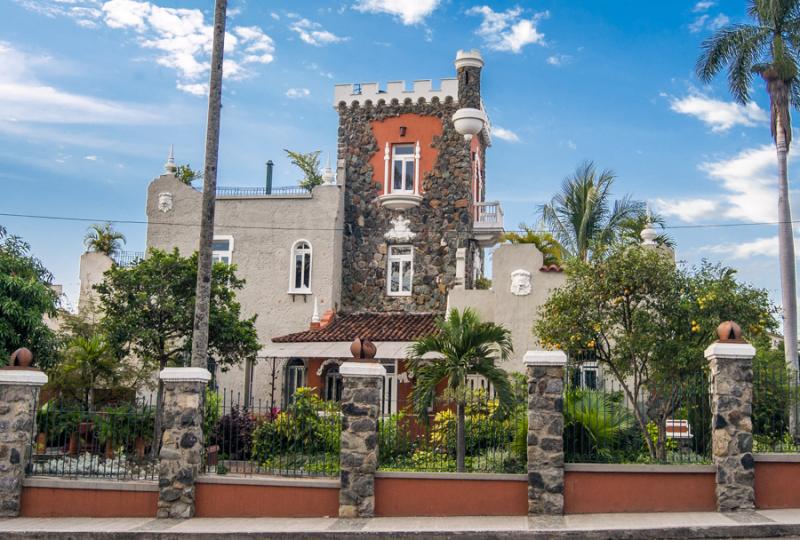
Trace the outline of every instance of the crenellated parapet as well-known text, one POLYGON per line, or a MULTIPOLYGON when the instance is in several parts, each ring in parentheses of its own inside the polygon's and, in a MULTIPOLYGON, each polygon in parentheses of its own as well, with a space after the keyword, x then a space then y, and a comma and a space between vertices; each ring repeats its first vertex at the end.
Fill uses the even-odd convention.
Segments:
POLYGON ((402 104, 408 99, 415 103, 421 101, 432 102, 435 98, 442 102, 449 100, 458 101, 458 80, 454 78, 440 79, 439 89, 434 89, 432 79, 414 81, 411 89, 407 88, 406 81, 396 81, 388 82, 385 89, 381 89, 378 83, 335 84, 333 107, 338 108, 343 102, 347 107, 353 104, 364 105, 369 101, 376 106, 381 100, 390 105, 395 100, 402 104))

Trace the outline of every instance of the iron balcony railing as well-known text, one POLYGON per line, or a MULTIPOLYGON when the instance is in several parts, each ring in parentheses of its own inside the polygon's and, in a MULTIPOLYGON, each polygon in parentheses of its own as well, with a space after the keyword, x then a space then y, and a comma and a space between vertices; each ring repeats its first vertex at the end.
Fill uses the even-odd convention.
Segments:
POLYGON ((477 202, 474 204, 476 216, 475 217, 475 228, 486 228, 493 229, 498 228, 503 229, 504 215, 499 201, 491 201, 489 202, 477 202))
POLYGON ((298 186, 288 186, 267 188, 265 187, 230 187, 226 186, 217 188, 216 193, 217 197, 239 197, 243 198, 250 197, 311 197, 311 193, 308 189, 298 186))

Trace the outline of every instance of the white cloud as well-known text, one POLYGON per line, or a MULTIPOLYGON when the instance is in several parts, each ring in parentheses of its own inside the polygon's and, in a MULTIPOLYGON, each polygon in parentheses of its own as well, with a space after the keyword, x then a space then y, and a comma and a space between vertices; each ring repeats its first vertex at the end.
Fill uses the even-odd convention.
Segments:
POLYGON ((486 46, 493 50, 520 53, 523 47, 529 44, 544 44, 544 34, 538 31, 537 25, 540 20, 549 16, 548 11, 536 13, 529 19, 522 18, 523 9, 519 7, 512 8, 502 12, 496 12, 490 7, 485 5, 474 7, 468 10, 466 14, 475 15, 480 15, 484 18, 475 34, 482 37, 486 46))
POLYGON ((37 71, 55 64, 55 60, 47 56, 35 55, 20 51, 9 43, 0 41, 0 65, 4 67, 0 72, 0 129, 18 131, 14 126, 18 124, 136 124, 154 122, 157 116, 135 104, 119 102, 64 91, 41 81, 37 71))
POLYGON ((83 158, 86 160, 93 161, 97 161, 98 157, 95 155, 88 155, 83 158))
POLYGON ((717 30, 727 25, 730 21, 729 17, 724 14, 725 13, 721 13, 715 17, 709 22, 708 27, 711 30, 717 30))
POLYGON ((320 46, 345 41, 350 38, 338 36, 322 28, 320 24, 304 18, 300 18, 289 25, 290 30, 295 31, 303 42, 316 46, 320 46))
MULTIPOLYGON (((141 48, 156 51, 156 63, 176 72, 178 89, 197 95, 205 95, 200 90, 209 69, 213 35, 213 26, 206 22, 204 13, 199 9, 166 8, 148 1, 132 0, 18 0, 24 7, 49 16, 65 16, 73 18, 83 27, 94 28, 104 24, 109 28, 132 32, 141 48)), ((224 76, 229 80, 241 79, 251 75, 248 67, 258 64, 267 64, 274 60, 274 41, 257 26, 232 26, 226 34, 224 76)))
POLYGON ((287 98, 294 99, 298 99, 310 96, 310 90, 306 88, 289 88, 285 94, 287 98))
POLYGON ((703 218, 714 217, 712 213, 715 211, 718 205, 717 201, 709 199, 698 198, 694 199, 659 199, 655 201, 655 210, 666 217, 676 217, 680 220, 686 222, 694 222, 703 218))
POLYGON ((694 12, 701 12, 706 11, 715 5, 715 1, 701 0, 696 3, 692 10, 694 12))
POLYGON ((570 62, 572 57, 570 55, 560 54, 555 54, 557 55, 552 55, 547 58, 546 61, 549 64, 558 67, 570 62))
POLYGON ((692 23, 689 24, 689 28, 690 32, 695 33, 700 32, 704 28, 705 24, 709 17, 709 14, 703 14, 695 19, 692 23))
POLYGON ((683 98, 671 98, 669 107, 675 112, 696 117, 711 128, 712 132, 724 132, 735 126, 740 125, 750 127, 756 126, 768 121, 768 114, 753 101, 744 106, 734 102, 727 102, 711 98, 699 92, 695 92, 683 98))
POLYGON ((722 28, 730 22, 730 18, 723 13, 721 13, 712 18, 707 12, 695 18, 693 22, 689 24, 688 28, 691 33, 697 33, 705 30, 709 30, 713 31, 722 28))
POLYGON ((756 256, 763 256, 773 258, 778 256, 779 241, 777 236, 772 237, 760 238, 752 241, 739 243, 730 243, 705 246, 701 248, 701 250, 723 255, 727 255, 728 258, 735 259, 747 259, 756 256))
POLYGON ((573 140, 569 139, 566 143, 567 147, 572 150, 576 150, 577 149, 577 145, 576 144, 573 140))
POLYGON ((498 126, 493 126, 491 129, 491 134, 495 137, 505 141, 512 142, 520 142, 519 136, 511 130, 498 126))
POLYGON ((424 21, 424 19, 433 13, 440 3, 440 0, 358 0, 354 7, 358 11, 373 13, 386 13, 397 17, 406 25, 416 24, 424 21))

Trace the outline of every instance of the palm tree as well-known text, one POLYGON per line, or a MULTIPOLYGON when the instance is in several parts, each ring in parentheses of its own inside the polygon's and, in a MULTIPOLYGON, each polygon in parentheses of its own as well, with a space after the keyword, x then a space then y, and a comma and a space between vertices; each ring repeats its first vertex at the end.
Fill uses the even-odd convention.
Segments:
POLYGON ((770 100, 772 136, 777 150, 779 185, 778 195, 779 251, 784 327, 784 351, 786 364, 795 371, 798 367, 795 258, 787 172, 787 156, 792 134, 789 105, 800 107, 800 80, 798 76, 798 63, 800 59, 800 0, 750 0, 747 13, 753 18, 753 24, 733 24, 724 27, 702 43, 702 52, 696 64, 697 75, 703 82, 709 82, 727 65, 729 89, 739 103, 746 104, 751 100, 750 92, 753 76, 758 75, 764 80, 770 100))
POLYGON ((121 245, 127 241, 122 233, 115 231, 110 221, 103 224, 93 224, 88 229, 84 239, 84 243, 89 251, 103 253, 110 257, 119 253, 121 249, 121 245))
POLYGON ((97 385, 101 383, 110 384, 116 382, 118 365, 107 342, 99 334, 91 337, 77 336, 70 341, 64 355, 64 361, 58 365, 54 372, 54 384, 69 397, 80 400, 89 412, 94 410, 95 402, 94 396, 97 385))
POLYGON ((505 414, 513 407, 514 397, 507 373, 495 365, 496 359, 507 360, 513 351, 510 331, 499 325, 489 322, 481 322, 475 311, 467 307, 462 313, 453 308, 445 319, 437 321, 438 333, 424 337, 413 344, 410 348, 409 370, 415 379, 415 384, 411 395, 414 411, 418 418, 427 421, 429 409, 433 406, 437 396, 437 387, 443 382, 447 382, 444 398, 456 404, 457 426, 457 446, 456 453, 457 471, 465 472, 465 408, 468 397, 467 374, 481 374, 495 390, 499 401, 498 414, 505 414))
POLYGON ((592 161, 585 161, 579 165, 573 173, 564 180, 560 193, 554 196, 551 201, 540 208, 543 221, 561 245, 565 254, 586 262, 591 255, 612 243, 617 237, 621 224, 627 219, 642 211, 643 203, 631 200, 628 195, 612 203, 610 190, 616 177, 612 170, 606 169, 598 171, 592 161))
MULTIPOLYGON (((641 233, 648 225, 653 226, 657 226, 663 229, 666 223, 664 218, 661 215, 643 211, 639 211, 632 216, 621 221, 618 233, 618 238, 622 243, 629 244, 639 244, 642 242, 641 233)), ((674 248, 676 244, 674 239, 665 232, 661 232, 655 239, 656 244, 670 248, 674 248)))
POLYGON ((554 265, 561 265, 563 259, 562 252, 562 248, 558 241, 549 232, 539 232, 524 223, 519 224, 520 232, 507 232, 501 237, 501 241, 506 241, 515 244, 534 244, 538 251, 542 252, 543 258, 543 263, 545 266, 554 265))

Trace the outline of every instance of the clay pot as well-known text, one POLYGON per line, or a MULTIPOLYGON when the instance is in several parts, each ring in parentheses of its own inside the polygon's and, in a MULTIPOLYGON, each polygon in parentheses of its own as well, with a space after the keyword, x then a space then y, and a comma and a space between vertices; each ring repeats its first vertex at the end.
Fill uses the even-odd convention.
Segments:
POLYGON ((105 442, 104 458, 109 459, 113 459, 114 455, 114 449, 112 441, 110 439, 105 442))
POLYGON ((354 358, 364 360, 373 360, 377 352, 376 346, 370 341, 366 339, 357 338, 351 343, 350 351, 354 358))
POLYGON ((46 452, 47 444, 47 433, 41 432, 37 435, 36 442, 36 454, 41 455, 46 452))
POLYGON ((206 456, 206 460, 207 466, 216 467, 218 462, 218 457, 219 445, 212 445, 207 448, 206 456))
POLYGON ((717 334, 720 342, 742 341, 742 331, 740 326, 735 321, 723 321, 717 328, 717 334))
POLYGON ((14 351, 10 356, 10 366, 26 367, 30 367, 33 362, 33 353, 28 349, 23 347, 14 351))
POLYGON ((68 444, 68 448, 67 453, 72 456, 77 455, 78 451, 79 439, 79 432, 74 432, 70 434, 68 444))
POLYGON ((144 439, 138 435, 135 440, 135 452, 137 459, 143 459, 145 454, 145 447, 146 447, 144 439))

